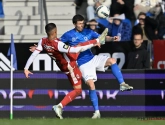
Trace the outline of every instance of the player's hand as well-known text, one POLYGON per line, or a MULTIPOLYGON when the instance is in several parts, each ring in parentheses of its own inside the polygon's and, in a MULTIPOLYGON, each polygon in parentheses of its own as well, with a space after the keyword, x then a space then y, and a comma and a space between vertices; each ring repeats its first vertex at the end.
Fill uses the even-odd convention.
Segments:
POLYGON ((27 79, 28 78, 30 77, 29 74, 33 74, 33 73, 26 69, 24 69, 24 73, 27 79))
POLYGON ((30 46, 29 49, 32 53, 33 52, 36 50, 37 46, 35 43, 34 46, 30 46))
POLYGON ((94 44, 94 46, 99 46, 97 47, 101 48, 101 45, 99 41, 98 43, 94 44))

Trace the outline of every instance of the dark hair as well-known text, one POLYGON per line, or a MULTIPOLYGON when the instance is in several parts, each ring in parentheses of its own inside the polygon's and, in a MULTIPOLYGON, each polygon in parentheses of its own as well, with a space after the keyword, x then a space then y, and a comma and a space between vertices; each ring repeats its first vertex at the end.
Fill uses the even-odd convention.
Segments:
POLYGON ((48 35, 49 33, 49 32, 55 28, 56 28, 56 24, 52 23, 48 23, 45 27, 45 31, 48 35))
POLYGON ((141 38, 143 38, 143 32, 142 28, 138 26, 134 26, 132 30, 133 39, 135 35, 141 35, 141 38))
POLYGON ((138 18, 142 15, 146 16, 146 13, 142 12, 141 11, 138 15, 138 18))
POLYGON ((98 22, 94 19, 92 19, 88 22, 98 22))
MULTIPOLYGON (((92 19, 89 21, 87 22, 96 22, 96 23, 98 22, 94 19, 92 19)), ((91 29, 90 26, 92 25, 85 25, 86 28, 91 29)))
POLYGON ((84 17, 82 15, 79 14, 75 15, 72 19, 72 23, 75 24, 79 21, 84 21, 84 17))

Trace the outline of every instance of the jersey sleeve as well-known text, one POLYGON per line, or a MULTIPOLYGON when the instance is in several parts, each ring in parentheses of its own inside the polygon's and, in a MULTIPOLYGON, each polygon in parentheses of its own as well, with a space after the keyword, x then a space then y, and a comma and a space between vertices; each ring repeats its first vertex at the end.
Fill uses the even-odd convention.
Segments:
POLYGON ((58 42, 58 48, 57 46, 58 51, 65 53, 77 53, 82 52, 88 49, 89 49, 95 45, 91 44, 83 46, 77 47, 71 47, 62 42, 58 42))
POLYGON ((42 43, 42 38, 38 43, 38 45, 36 49, 38 51, 42 51, 43 50, 42 43))
POLYGON ((99 37, 101 35, 96 32, 91 30, 91 35, 92 39, 95 39, 99 37))
POLYGON ((65 53, 69 53, 68 52, 70 48, 70 46, 65 44, 66 43, 64 43, 60 41, 59 43, 58 41, 58 46, 57 47, 58 51, 65 53))
POLYGON ((40 52, 41 51, 35 50, 31 55, 28 60, 26 64, 24 69, 29 69, 30 65, 32 64, 34 60, 40 52))
POLYGON ((42 44, 42 38, 38 43, 38 45, 35 51, 32 53, 27 62, 24 69, 29 69, 30 65, 32 64, 34 60, 37 56, 43 49, 42 44))

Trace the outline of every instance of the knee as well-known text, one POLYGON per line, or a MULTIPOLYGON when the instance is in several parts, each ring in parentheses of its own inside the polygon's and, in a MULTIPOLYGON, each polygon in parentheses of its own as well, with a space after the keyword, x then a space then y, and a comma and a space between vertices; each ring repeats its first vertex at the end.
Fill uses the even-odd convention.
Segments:
POLYGON ((110 66, 116 63, 116 59, 112 58, 109 58, 106 63, 106 66, 110 66))
POLYGON ((88 87, 89 85, 90 90, 95 90, 95 85, 93 81, 94 80, 88 80, 87 83, 88 87))

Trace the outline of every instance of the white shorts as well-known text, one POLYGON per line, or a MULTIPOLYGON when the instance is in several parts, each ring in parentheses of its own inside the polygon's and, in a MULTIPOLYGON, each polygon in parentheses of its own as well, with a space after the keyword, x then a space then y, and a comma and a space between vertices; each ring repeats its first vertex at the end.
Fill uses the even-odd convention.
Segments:
POLYGON ((79 68, 82 74, 82 76, 86 83, 87 80, 93 79, 94 82, 98 80, 97 79, 96 71, 100 71, 105 72, 105 64, 107 60, 109 57, 104 55, 95 55, 94 58, 93 58, 88 62, 80 66, 79 68))

